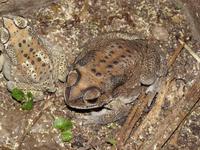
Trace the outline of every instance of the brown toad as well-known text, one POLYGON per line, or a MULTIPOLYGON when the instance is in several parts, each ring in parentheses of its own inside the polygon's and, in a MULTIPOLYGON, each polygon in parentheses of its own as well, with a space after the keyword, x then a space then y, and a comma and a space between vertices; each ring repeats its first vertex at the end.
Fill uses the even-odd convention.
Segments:
POLYGON ((47 91, 51 92, 55 92, 56 88, 54 83, 58 80, 65 81, 66 77, 66 67, 64 66, 66 61, 64 53, 61 48, 55 49, 52 45, 51 48, 44 44, 44 43, 35 33, 30 23, 27 19, 17 16, 5 16, 7 17, 2 17, 3 25, 0 29, 0 45, 1 55, 0 68, 8 81, 7 86, 9 90, 11 90, 16 87, 22 89, 30 91, 35 95, 35 99, 43 99, 43 92, 47 91))
MULTIPOLYGON (((86 43, 83 47, 83 52, 77 58, 72 66, 71 70, 68 75, 67 80, 67 85, 65 93, 65 101, 67 105, 73 108, 78 109, 92 109, 101 107, 105 107, 109 106, 111 109, 116 106, 110 106, 113 104, 112 99, 116 97, 130 97, 130 99, 123 99, 124 103, 128 103, 138 97, 141 91, 141 86, 148 86, 153 84, 157 78, 157 73, 159 69, 160 65, 160 56, 156 50, 155 45, 146 40, 138 38, 138 37, 120 33, 110 33, 105 35, 98 37, 86 43)), ((100 121, 98 118, 94 120, 100 121)), ((113 108, 117 111, 118 108, 113 108)), ((119 113, 114 112, 115 115, 119 113)), ((104 116, 108 114, 105 112, 104 116)))

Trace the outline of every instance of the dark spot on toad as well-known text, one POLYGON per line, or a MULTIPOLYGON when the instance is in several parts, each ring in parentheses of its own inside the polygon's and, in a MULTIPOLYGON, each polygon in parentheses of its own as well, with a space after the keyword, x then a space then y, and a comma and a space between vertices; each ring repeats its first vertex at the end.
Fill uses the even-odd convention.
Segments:
POLYGON ((23 53, 23 50, 21 50, 21 53, 23 53))
POLYGON ((114 65, 118 64, 118 61, 113 61, 113 64, 116 64, 114 65))
POLYGON ((28 43, 28 47, 30 47, 30 45, 28 43))
POLYGON ((98 73, 97 71, 96 76, 100 77, 102 75, 99 71, 98 73))
POLYGON ((26 42, 26 40, 21 41, 25 44, 26 42))
POLYGON ((24 54, 24 57, 27 57, 28 55, 29 54, 24 54))
POLYGON ((131 55, 128 55, 128 57, 131 57, 131 55))
POLYGON ((37 61, 39 61, 40 63, 41 59, 40 56, 39 58, 38 56, 37 61))
POLYGON ((113 87, 114 88, 119 86, 123 84, 124 84, 127 78, 125 75, 114 75, 116 76, 111 76, 111 80, 110 78, 111 82, 111 84, 113 87))
POLYGON ((34 65, 34 61, 32 59, 31 64, 34 65))
POLYGON ((107 59, 110 57, 106 56, 103 58, 107 59))
POLYGON ((44 63, 42 64, 43 68, 46 64, 44 63))
POLYGON ((122 59, 123 58, 127 57, 125 55, 121 55, 122 59))
POLYGON ((129 53, 131 53, 131 51, 129 50, 125 50, 129 53))
POLYGON ((33 50, 33 48, 28 49, 30 50, 31 53, 33 50))
POLYGON ((105 63, 106 61, 103 59, 100 60, 101 63, 105 63))
POLYGON ((27 58, 28 59, 30 59, 29 55, 27 58))
POLYGON ((118 45, 118 47, 119 49, 124 48, 120 45, 118 45))
POLYGON ((110 65, 107 65, 107 68, 112 68, 114 66, 110 65))
POLYGON ((21 47, 22 45, 23 44, 19 43, 18 46, 21 47))
POLYGON ((96 73, 96 69, 94 68, 93 68, 90 70, 94 73, 96 73))

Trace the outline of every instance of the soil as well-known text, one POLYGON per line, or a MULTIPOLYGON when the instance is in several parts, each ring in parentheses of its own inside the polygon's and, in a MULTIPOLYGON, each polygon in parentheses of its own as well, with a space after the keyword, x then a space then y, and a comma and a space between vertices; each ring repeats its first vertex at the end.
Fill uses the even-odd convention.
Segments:
MULTIPOLYGON (((0 83, 0 149, 5 150, 13 149, 24 150, 44 150, 48 149, 56 150, 60 149, 79 150, 100 150, 119 149, 131 150, 134 149, 164 149, 168 150, 183 149, 187 149, 198 150, 200 146, 200 97, 198 89, 199 89, 200 66, 196 59, 184 48, 183 48, 170 68, 169 68, 167 76, 162 78, 162 85, 159 92, 150 108, 142 113, 136 123, 125 145, 117 147, 120 142, 116 139, 118 134, 125 126, 123 121, 106 125, 85 124, 82 118, 90 113, 83 113, 74 111, 67 108, 64 102, 64 97, 51 94, 46 96, 45 100, 34 103, 34 108, 30 111, 24 111, 20 109, 20 104, 13 99, 6 88, 6 79, 1 74, 0 83), (53 127, 53 121, 60 116, 71 119, 73 123, 73 139, 69 142, 62 142, 59 131, 53 127), (107 141, 112 139, 118 143, 113 145, 107 141)), ((160 51, 168 62, 173 56, 180 44, 178 40, 180 39, 186 43, 196 54, 200 55, 200 27, 199 29, 200 3, 198 0, 192 0, 189 2, 185 0, 117 0, 61 0, 48 6, 33 11, 33 13, 14 13, 30 18, 34 26, 37 30, 37 34, 51 42, 59 45, 65 49, 67 61, 66 67, 70 65, 81 51, 80 47, 90 38, 108 32, 117 31, 140 35, 148 39, 157 40, 159 44, 160 51)), ((63 86, 62 82, 59 86, 63 86)))

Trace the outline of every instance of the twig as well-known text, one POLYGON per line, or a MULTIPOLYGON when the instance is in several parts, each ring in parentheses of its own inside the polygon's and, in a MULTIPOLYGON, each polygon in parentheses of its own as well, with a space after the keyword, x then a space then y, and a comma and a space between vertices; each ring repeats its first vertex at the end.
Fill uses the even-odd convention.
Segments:
POLYGON ((183 46, 184 44, 184 48, 197 60, 200 64, 200 57, 189 47, 186 43, 179 39, 179 41, 183 46))
POLYGON ((174 54, 173 55, 169 60, 167 64, 167 68, 169 69, 172 65, 172 63, 173 65, 175 61, 179 54, 183 48, 185 44, 186 43, 182 43, 179 45, 178 46, 175 50, 174 54))

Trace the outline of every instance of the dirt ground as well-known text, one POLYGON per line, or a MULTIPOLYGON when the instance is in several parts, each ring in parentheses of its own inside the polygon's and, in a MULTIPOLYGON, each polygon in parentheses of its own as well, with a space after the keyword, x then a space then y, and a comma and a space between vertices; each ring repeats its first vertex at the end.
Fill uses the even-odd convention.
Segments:
POLYGON ((34 10, 30 13, 22 11, 18 11, 11 13, 30 18, 39 35, 53 43, 58 44, 66 50, 67 66, 72 63, 74 59, 81 50, 79 47, 90 38, 108 32, 116 31, 125 32, 142 35, 148 39, 158 40, 160 51, 165 57, 169 67, 169 71, 166 77, 162 78, 162 85, 149 111, 145 110, 145 98, 141 98, 141 102, 134 106, 131 111, 125 124, 112 123, 104 126, 94 125, 85 125, 81 118, 88 113, 79 113, 68 109, 65 104, 63 96, 48 95, 44 101, 36 102, 32 111, 22 111, 19 104, 11 98, 10 94, 5 87, 6 81, 2 74, 0 80, 0 149, 5 150, 13 149, 24 150, 56 150, 60 149, 79 150, 97 150, 122 149, 126 150, 139 149, 145 150, 154 149, 159 149, 174 150, 178 149, 189 150, 198 150, 200 146, 200 85, 199 63, 185 48, 181 48, 179 40, 184 41, 194 52, 200 56, 200 25, 199 12, 200 2, 197 0, 186 1, 188 0, 125 0, 61 0, 48 6, 34 10), (71 142, 62 142, 59 131, 53 128, 53 122, 57 116, 61 116, 72 119, 73 125, 73 138, 71 142), (111 145, 108 139, 116 139, 117 145, 111 145), (169 65, 170 60, 174 57, 176 58, 174 62, 169 65), (179 49, 183 50, 176 56, 175 54, 179 49), (131 129, 131 134, 125 135, 131 129), (120 142, 126 139, 125 144, 120 142), (133 112, 135 115, 130 119, 133 112))

